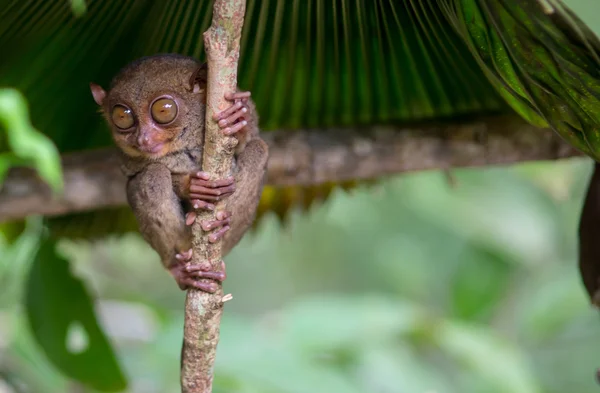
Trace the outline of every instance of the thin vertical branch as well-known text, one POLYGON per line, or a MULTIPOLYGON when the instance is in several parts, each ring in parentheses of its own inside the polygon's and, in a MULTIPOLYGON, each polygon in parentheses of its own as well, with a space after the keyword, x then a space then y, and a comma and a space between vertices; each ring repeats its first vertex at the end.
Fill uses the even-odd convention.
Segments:
MULTIPOLYGON (((223 135, 213 118, 214 114, 225 110, 230 104, 224 97, 226 93, 235 92, 237 85, 237 72, 241 34, 245 11, 246 0, 214 0, 212 26, 204 34, 204 41, 207 55, 208 69, 206 121, 202 169, 210 174, 213 179, 224 178, 231 174, 234 149, 237 143, 236 138, 223 135)), ((188 290, 186 299, 185 312, 184 341, 182 352, 181 381, 183 393, 212 393, 213 369, 219 335, 220 321, 223 310, 223 292, 221 285, 213 295, 193 289, 188 290)), ((208 234, 203 232, 199 222, 209 219, 214 219, 216 211, 225 210, 225 202, 219 202, 214 212, 200 212, 193 226, 193 262, 209 261, 215 270, 219 269, 222 256, 220 241, 213 244, 208 241, 208 234)))

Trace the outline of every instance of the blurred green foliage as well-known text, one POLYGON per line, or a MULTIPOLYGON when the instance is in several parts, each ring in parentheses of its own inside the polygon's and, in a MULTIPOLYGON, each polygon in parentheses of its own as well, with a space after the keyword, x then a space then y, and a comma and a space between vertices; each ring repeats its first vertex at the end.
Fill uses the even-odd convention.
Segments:
MULTIPOLYGON (((229 276, 224 289, 235 297, 226 307, 217 359, 215 393, 267 393, 342 392, 531 393, 597 392, 593 371, 600 365, 599 322, 585 295, 576 270, 576 224, 590 168, 588 160, 576 159, 555 163, 533 163, 514 167, 454 171, 455 187, 438 171, 395 177, 350 193, 336 192, 326 204, 313 208, 309 214, 294 213, 284 229, 273 216, 265 218, 255 233, 249 234, 227 259, 229 276)), ((98 297, 97 310, 130 380, 130 393, 178 392, 179 350, 181 344, 184 296, 161 267, 157 256, 136 233, 97 242, 61 242, 60 251, 72 259, 74 273, 86 281, 98 297)), ((33 348, 18 305, 2 304, 0 330, 3 372, 14 381, 25 381, 32 393, 91 392, 64 379, 33 348)))
POLYGON ((32 166, 37 170, 41 177, 51 185, 56 192, 62 188, 62 178, 59 153, 55 146, 50 139, 35 129, 30 122, 27 103, 23 95, 15 89, 3 88, 0 92, 0 137, 1 145, 9 147, 9 151, 0 151, 0 184, 11 166, 32 166))

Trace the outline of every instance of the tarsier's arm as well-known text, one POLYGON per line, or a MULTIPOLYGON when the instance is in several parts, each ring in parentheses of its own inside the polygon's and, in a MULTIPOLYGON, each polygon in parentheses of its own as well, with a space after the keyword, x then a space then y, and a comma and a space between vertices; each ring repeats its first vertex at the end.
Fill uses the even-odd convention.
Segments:
POLYGON ((590 180, 586 197, 580 220, 579 231, 579 266, 584 284, 592 301, 595 305, 600 306, 600 200, 600 163, 595 163, 593 175, 590 180))
POLYGON ((173 191, 171 174, 168 168, 161 164, 156 163, 149 165, 142 171, 129 179, 127 185, 127 197, 130 205, 138 222, 139 228, 145 240, 158 252, 165 267, 168 268, 176 262, 175 255, 191 247, 190 229, 185 225, 184 213, 179 199, 173 191))

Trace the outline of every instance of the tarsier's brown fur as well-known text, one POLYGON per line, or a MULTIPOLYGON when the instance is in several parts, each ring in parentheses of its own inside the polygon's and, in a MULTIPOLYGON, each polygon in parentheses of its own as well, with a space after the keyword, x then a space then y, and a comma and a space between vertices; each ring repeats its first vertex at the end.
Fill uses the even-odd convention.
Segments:
MULTIPOLYGON (((108 93, 92 83, 92 91, 97 102, 101 104, 104 115, 111 128, 114 139, 122 154, 122 170, 128 178, 127 197, 137 219, 141 233, 147 242, 159 253, 166 268, 170 268, 177 263, 175 255, 189 249, 191 245, 190 227, 185 223, 185 213, 193 209, 190 203, 190 174, 200 170, 204 137, 205 113, 206 66, 192 58, 176 55, 157 55, 137 60, 126 67, 114 78, 108 93), (162 96, 168 96, 177 103, 178 113, 174 121, 166 126, 154 123, 149 109, 154 100, 162 96), (111 118, 111 110, 118 104, 127 106, 132 110, 137 125, 134 132, 125 133, 117 128, 111 118), (153 139, 149 142, 159 146, 159 150, 150 154, 136 148, 138 138, 153 139)), ((230 230, 224 234, 223 255, 227 254, 240 240, 253 221, 260 196, 265 175, 268 152, 267 144, 259 137, 258 118, 254 104, 248 100, 245 118, 247 125, 237 135, 239 142, 236 148, 234 170, 235 192, 227 197, 227 208, 232 214, 230 220, 230 230)))

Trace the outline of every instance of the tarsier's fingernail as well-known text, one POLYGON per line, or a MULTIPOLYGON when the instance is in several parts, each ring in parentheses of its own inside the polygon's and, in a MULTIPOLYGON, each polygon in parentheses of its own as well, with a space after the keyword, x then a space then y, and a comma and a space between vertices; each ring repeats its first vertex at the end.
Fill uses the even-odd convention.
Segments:
POLYGON ((244 126, 248 124, 246 120, 242 121, 242 123, 244 126))
POLYGON ((242 107, 242 112, 244 112, 244 113, 248 111, 248 110, 245 106, 243 109, 242 107))
POLYGON ((200 208, 199 207, 199 206, 197 203, 192 206, 196 209, 200 208))
POLYGON ((211 204, 208 204, 206 207, 207 209, 212 211, 213 210, 215 209, 215 206, 211 204))

